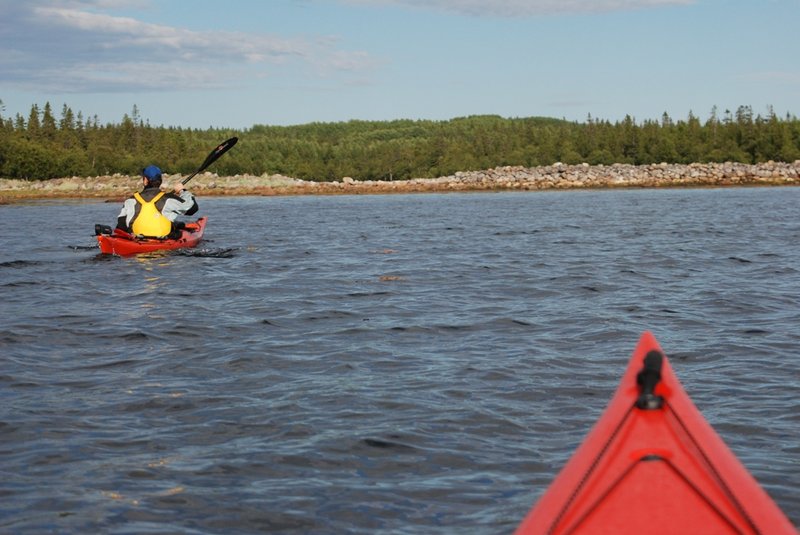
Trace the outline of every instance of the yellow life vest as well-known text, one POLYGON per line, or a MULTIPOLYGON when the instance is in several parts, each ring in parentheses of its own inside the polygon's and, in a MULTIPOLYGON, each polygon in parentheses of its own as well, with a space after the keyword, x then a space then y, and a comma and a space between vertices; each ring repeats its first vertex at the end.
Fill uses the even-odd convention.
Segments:
POLYGON ((141 197, 139 193, 135 193, 134 197, 141 205, 140 211, 133 221, 131 227, 134 234, 152 237, 165 237, 172 231, 172 222, 160 212, 156 206, 156 203, 166 192, 160 192, 151 200, 147 202, 141 197))

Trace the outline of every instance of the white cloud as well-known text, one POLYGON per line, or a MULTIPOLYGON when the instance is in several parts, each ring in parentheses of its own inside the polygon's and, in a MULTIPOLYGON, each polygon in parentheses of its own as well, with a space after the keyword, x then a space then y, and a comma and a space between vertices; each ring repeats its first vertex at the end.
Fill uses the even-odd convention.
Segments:
POLYGON ((696 0, 342 0, 347 3, 365 5, 396 5, 437 10, 475 16, 520 17, 561 14, 591 13, 621 11, 669 6, 694 4, 696 0))
POLYGON ((212 31, 199 32, 184 28, 148 23, 129 17, 115 16, 106 12, 109 8, 145 7, 146 3, 133 0, 62 1, 56 0, 37 0, 21 3, 2 0, 0 4, 3 14, 0 26, 0 86, 46 91, 73 92, 101 92, 180 89, 190 82, 195 88, 237 85, 236 79, 265 77, 286 64, 299 64, 315 74, 332 76, 339 73, 368 70, 375 64, 367 54, 331 47, 330 41, 238 32, 212 31))

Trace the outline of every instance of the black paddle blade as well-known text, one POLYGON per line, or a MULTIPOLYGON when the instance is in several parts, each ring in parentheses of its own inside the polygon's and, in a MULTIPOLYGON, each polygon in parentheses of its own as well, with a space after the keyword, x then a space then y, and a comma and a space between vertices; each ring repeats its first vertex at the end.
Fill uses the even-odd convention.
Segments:
POLYGON ((238 137, 232 137, 219 145, 211 152, 203 163, 198 170, 198 173, 202 171, 215 161, 234 146, 238 141, 238 137))
POLYGON ((217 146, 207 157, 201 166, 192 174, 181 181, 182 184, 186 184, 195 176, 206 169, 210 165, 235 145, 238 141, 238 137, 234 136, 217 146))

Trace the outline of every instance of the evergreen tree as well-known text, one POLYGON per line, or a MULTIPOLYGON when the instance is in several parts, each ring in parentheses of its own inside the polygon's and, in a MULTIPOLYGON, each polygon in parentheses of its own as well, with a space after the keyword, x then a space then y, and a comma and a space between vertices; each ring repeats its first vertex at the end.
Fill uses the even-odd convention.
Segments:
POLYGON ((27 131, 29 139, 36 139, 39 137, 41 128, 40 123, 40 112, 37 104, 33 104, 31 109, 27 123, 27 131))
POLYGON ((154 162, 170 173, 190 173, 218 141, 236 134, 243 139, 235 152, 215 165, 214 171, 223 174, 251 173, 256 175, 276 173, 316 181, 340 180, 344 175, 360 180, 395 180, 431 177, 507 165, 549 165, 555 162, 600 164, 627 163, 635 164, 739 161, 748 163, 772 160, 793 161, 800 158, 800 122, 791 114, 781 117, 768 107, 765 116, 755 116, 751 107, 742 105, 733 113, 713 108, 704 124, 691 111, 685 120, 674 120, 666 113, 657 119, 638 122, 630 115, 615 123, 588 115, 583 123, 540 117, 506 119, 496 116, 468 116, 445 121, 351 121, 344 123, 315 123, 285 127, 258 125, 242 132, 217 129, 201 130, 153 126, 143 120, 137 105, 117 123, 101 125, 96 115, 85 119, 82 112, 75 113, 64 103, 59 121, 55 120, 49 102, 41 109, 34 104, 27 119, 20 115, 6 118, 0 100, 0 133, 5 141, 0 148, 0 176, 43 180, 56 176, 138 173, 142 166, 154 162))
POLYGON ((48 141, 53 141, 56 135, 57 127, 55 118, 53 115, 51 106, 49 102, 46 102, 42 113, 41 130, 41 136, 48 141))
POLYGON ((76 127, 75 116, 71 109, 65 103, 62 108, 61 118, 59 122, 59 129, 62 131, 74 131, 76 127))

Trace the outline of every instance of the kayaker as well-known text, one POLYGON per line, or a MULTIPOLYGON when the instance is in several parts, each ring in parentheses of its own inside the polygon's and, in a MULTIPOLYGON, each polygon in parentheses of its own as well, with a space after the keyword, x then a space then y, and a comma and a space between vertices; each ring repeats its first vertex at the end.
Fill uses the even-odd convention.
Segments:
POLYGON ((142 170, 143 190, 125 201, 118 217, 117 228, 129 233, 150 237, 172 237, 179 233, 181 224, 175 220, 181 215, 192 215, 198 211, 198 205, 193 194, 186 189, 182 183, 177 183, 172 192, 161 192, 162 174, 160 168, 154 165, 149 165, 142 170))

